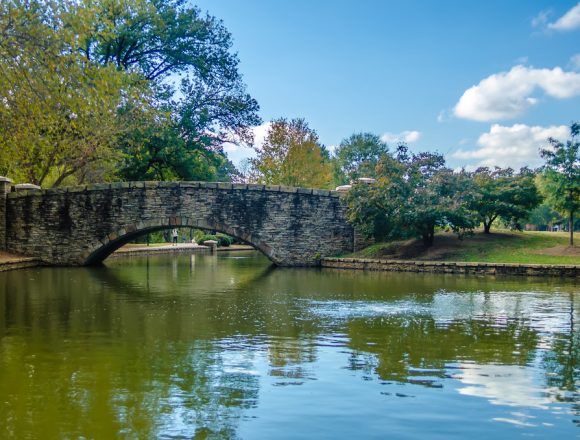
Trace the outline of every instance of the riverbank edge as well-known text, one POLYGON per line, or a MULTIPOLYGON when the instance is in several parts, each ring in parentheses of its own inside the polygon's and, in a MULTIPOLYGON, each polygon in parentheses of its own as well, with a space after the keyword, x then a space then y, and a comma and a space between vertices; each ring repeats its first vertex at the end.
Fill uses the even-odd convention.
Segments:
POLYGON ((13 270, 31 268, 45 265, 41 260, 32 258, 21 257, 23 258, 16 258, 0 262, 0 272, 4 272, 13 270))
MULTIPOLYGON (((204 252, 210 252, 210 248, 206 246, 186 247, 177 248, 168 245, 167 247, 151 248, 117 251, 111 254, 109 258, 116 258, 126 256, 152 256, 160 254, 168 254, 172 253, 177 254, 204 252)), ((0 262, 0 272, 44 266, 50 266, 39 259, 30 257, 17 256, 15 255, 6 258, 0 262)), ((243 246, 224 247, 217 248, 216 251, 220 252, 229 251, 241 251, 254 250, 253 246, 243 246)))
MULTIPOLYGON (((176 246, 146 247, 131 249, 124 249, 122 248, 112 253, 108 258, 116 258, 126 256, 151 256, 161 254, 170 254, 174 253, 178 254, 189 253, 195 253, 198 251, 207 252, 211 251, 210 247, 201 245, 184 245, 183 244, 176 246)), ((254 250, 253 246, 245 245, 234 245, 227 247, 217 247, 216 252, 235 251, 243 251, 254 250)))
POLYGON ((528 276, 574 278, 580 276, 580 265, 529 264, 511 263, 452 262, 442 261, 393 260, 375 259, 345 258, 333 258, 327 257, 320 260, 321 267, 326 268, 357 270, 380 271, 438 273, 472 275, 495 275, 528 276))

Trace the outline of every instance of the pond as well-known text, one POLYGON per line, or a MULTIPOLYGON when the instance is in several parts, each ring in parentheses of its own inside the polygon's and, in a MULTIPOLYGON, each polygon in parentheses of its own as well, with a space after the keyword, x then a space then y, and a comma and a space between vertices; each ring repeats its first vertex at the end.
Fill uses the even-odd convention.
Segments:
POLYGON ((580 291, 577 280, 476 277, 403 273, 372 273, 323 269, 277 269, 256 252, 230 253, 113 258, 100 268, 42 268, 0 273, 0 438, 157 438, 328 439, 351 438, 509 439, 522 437, 549 438, 580 438, 580 332, 580 291))

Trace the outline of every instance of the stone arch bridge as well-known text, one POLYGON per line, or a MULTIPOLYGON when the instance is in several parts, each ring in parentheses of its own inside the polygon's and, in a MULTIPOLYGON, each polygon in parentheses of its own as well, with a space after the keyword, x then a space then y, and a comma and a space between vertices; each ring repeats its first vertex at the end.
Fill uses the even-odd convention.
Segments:
POLYGON ((256 247, 276 264, 283 266, 315 266, 321 257, 352 251, 355 247, 355 232, 346 220, 339 193, 325 190, 242 184, 195 182, 129 182, 91 185, 42 190, 18 184, 15 192, 7 178, 0 178, 0 249, 40 258, 43 262, 53 265, 85 265, 98 264, 119 247, 145 233, 176 227, 187 227, 219 231, 236 237, 256 247))

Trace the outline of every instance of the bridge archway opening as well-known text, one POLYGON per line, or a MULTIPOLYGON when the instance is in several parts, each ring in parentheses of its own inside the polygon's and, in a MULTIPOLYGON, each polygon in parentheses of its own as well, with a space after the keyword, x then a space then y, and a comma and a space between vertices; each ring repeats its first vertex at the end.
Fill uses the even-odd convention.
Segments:
POLYGON ((182 229, 197 229, 207 231, 214 231, 234 237, 242 242, 250 245, 263 254, 275 264, 279 264, 275 254, 271 248, 265 243, 252 239, 252 235, 242 230, 230 228, 224 225, 200 225, 188 224, 189 222, 146 226, 130 225, 117 231, 114 231, 101 239, 98 243, 93 244, 81 262, 81 265, 99 265, 114 252, 126 244, 134 240, 147 234, 165 230, 170 230, 175 228, 182 229))

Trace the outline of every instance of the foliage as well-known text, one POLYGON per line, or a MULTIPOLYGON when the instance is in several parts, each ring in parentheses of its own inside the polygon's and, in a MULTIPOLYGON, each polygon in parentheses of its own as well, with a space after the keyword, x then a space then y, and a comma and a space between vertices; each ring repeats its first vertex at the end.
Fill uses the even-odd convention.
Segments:
POLYGON ((119 71, 112 66, 102 66, 88 62, 74 49, 80 40, 78 34, 63 24, 73 19, 79 20, 74 2, 8 0, 0 5, 0 173, 11 176, 17 181, 26 181, 40 185, 58 185, 74 175, 79 183, 91 176, 106 179, 112 170, 112 164, 119 154, 114 150, 115 139, 131 127, 132 112, 126 112, 121 118, 116 112, 120 106, 131 103, 134 110, 141 107, 148 94, 148 88, 137 78, 119 71))
POLYGON ((539 230, 548 230, 552 225, 561 221, 560 215, 555 211, 552 208, 548 203, 544 202, 532 210, 531 210, 527 220, 530 223, 537 226, 539 230))
POLYGON ((251 126, 259 123, 257 102, 247 94, 239 72, 237 56, 231 51, 231 37, 223 23, 180 0, 6 0, 0 6, 0 173, 21 181, 57 186, 65 182, 82 182, 117 178, 139 180, 201 179, 205 180, 230 179, 234 169, 225 157, 222 147, 225 142, 253 143, 251 126), (169 84, 179 82, 178 90, 169 84))
POLYGON ((301 187, 329 188, 332 183, 331 167, 327 151, 319 142, 317 133, 307 125, 304 119, 287 120, 282 118, 272 121, 262 147, 256 149, 257 157, 250 160, 250 175, 252 180, 265 184, 274 184, 301 187))
POLYGON ((511 168, 504 169, 497 167, 492 170, 486 167, 481 167, 469 175, 475 184, 477 196, 472 199, 469 208, 478 213, 479 219, 484 226, 484 232, 489 234, 492 223, 499 218, 516 229, 522 230, 521 222, 528 217, 531 210, 538 206, 541 201, 541 197, 534 182, 534 173, 524 167, 517 175, 511 168))
POLYGON ((388 153, 388 146, 377 135, 370 133, 357 133, 342 141, 335 151, 333 159, 335 184, 339 185, 346 184, 361 177, 376 177, 375 172, 376 166, 381 157, 388 153))
POLYGON ((463 173, 455 173, 444 167, 445 163, 441 154, 427 152, 415 154, 410 153, 405 145, 399 145, 395 156, 383 155, 376 168, 377 182, 371 185, 358 184, 349 192, 345 200, 347 205, 347 217, 365 236, 373 236, 378 241, 399 237, 420 236, 425 246, 432 246, 436 227, 450 228, 461 236, 472 229, 476 223, 473 213, 468 210, 466 206, 473 196, 473 189, 467 176, 463 173))
POLYGON ((200 235, 196 237, 196 243, 202 244, 206 241, 212 240, 217 242, 218 247, 228 247, 235 242, 234 238, 222 233, 215 234, 206 234, 200 235))
POLYGON ((220 20, 208 15, 204 16, 198 8, 189 6, 185 0, 122 1, 100 0, 96 4, 97 25, 86 37, 82 51, 88 59, 95 60, 102 65, 112 64, 125 71, 136 72, 153 83, 157 92, 157 106, 161 114, 139 131, 130 134, 122 140, 121 147, 125 158, 121 170, 122 178, 137 180, 155 179, 160 180, 230 180, 233 167, 226 159, 222 149, 224 142, 231 142, 251 144, 253 140, 251 126, 261 123, 257 113, 259 108, 257 102, 247 94, 239 72, 237 55, 231 53, 232 37, 220 20), (178 93, 167 84, 169 75, 180 80, 178 93))
POLYGON ((221 233, 217 233, 216 235, 218 239, 218 245, 224 247, 228 247, 234 243, 235 239, 232 237, 228 235, 221 233))
POLYGON ((564 143, 553 138, 548 139, 549 147, 541 150, 541 156, 546 160, 540 180, 540 188, 546 199, 555 209, 568 215, 570 236, 569 244, 573 246, 574 218, 576 213, 580 208, 580 142, 578 138, 580 131, 580 123, 572 123, 570 127, 570 138, 564 143))

